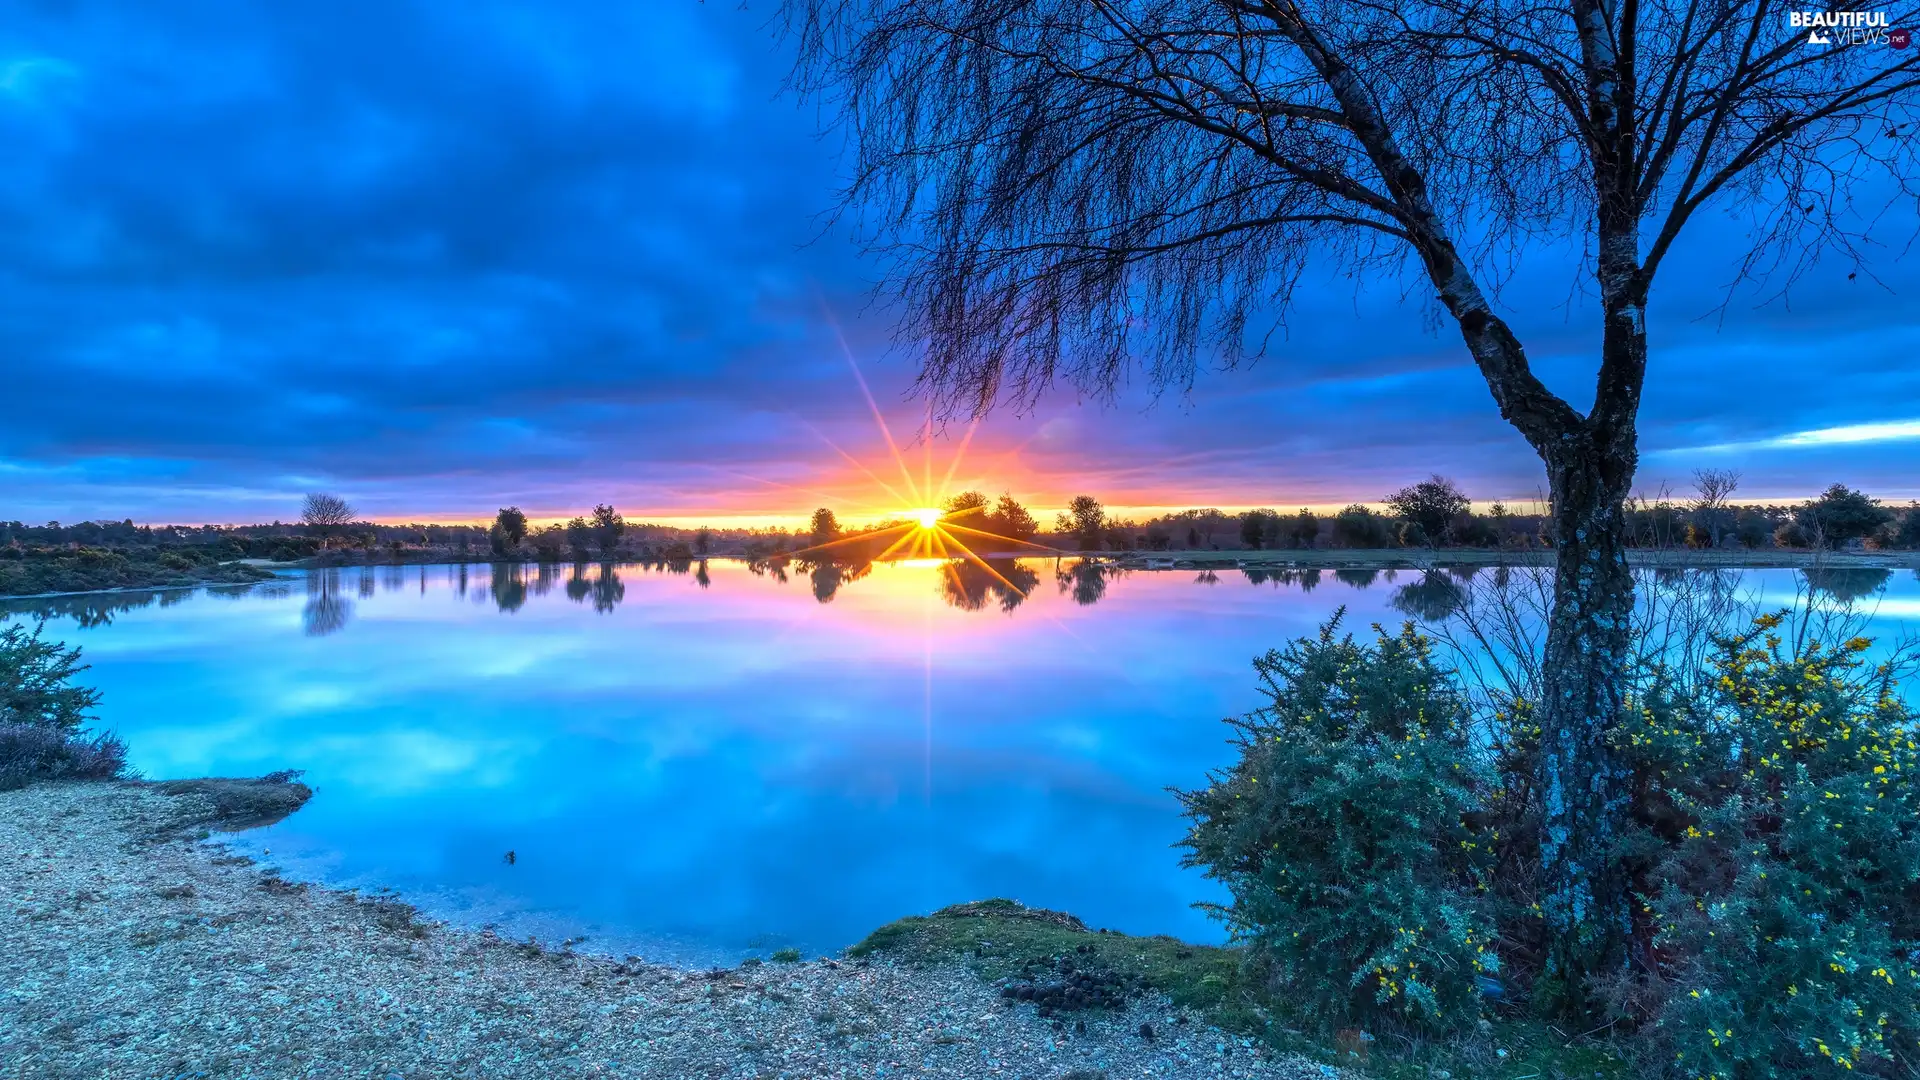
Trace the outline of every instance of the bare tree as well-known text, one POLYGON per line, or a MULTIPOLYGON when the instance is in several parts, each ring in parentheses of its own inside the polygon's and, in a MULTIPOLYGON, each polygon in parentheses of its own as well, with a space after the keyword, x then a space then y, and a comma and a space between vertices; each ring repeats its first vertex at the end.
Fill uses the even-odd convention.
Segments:
POLYGON ((1691 508, 1697 525, 1707 533, 1710 546, 1718 547, 1727 528, 1731 525, 1730 500, 1742 477, 1739 471, 1727 469, 1696 469, 1693 474, 1696 495, 1691 508))
POLYGON ((323 538, 327 538, 354 520, 354 510, 345 499, 337 495, 325 493, 310 493, 305 496, 302 512, 302 521, 309 527, 319 530, 323 538))
MULTIPOLYGON (((1891 176, 1888 194, 1915 193, 1910 111, 1920 79, 1920 53, 1866 45, 1817 46, 1768 0, 1297 0, 785 0, 785 23, 800 45, 793 83, 834 109, 854 155, 846 201, 866 242, 892 259, 890 284, 903 302, 902 338, 924 347, 923 383, 949 416, 1029 404, 1056 381, 1110 395, 1138 360, 1156 389, 1189 386, 1201 354, 1235 360, 1260 352, 1309 264, 1422 277, 1460 334, 1501 412, 1545 463, 1558 553, 1541 704, 1547 833, 1542 869, 1554 980, 1578 998, 1589 974, 1624 964, 1632 910, 1613 860, 1624 802, 1608 736, 1623 703, 1632 599, 1623 508, 1637 465, 1636 415, 1647 365, 1646 307, 1654 277, 1686 225, 1709 205, 1746 212, 1753 241, 1735 253, 1738 274, 1796 276, 1824 251, 1857 259, 1864 226, 1850 199, 1866 177, 1891 176), (1582 251, 1581 289, 1597 298, 1601 340, 1593 402, 1584 413, 1546 388, 1493 298, 1513 260, 1537 241, 1582 251)), ((1885 11, 1893 28, 1919 21, 1911 3, 1885 11)))

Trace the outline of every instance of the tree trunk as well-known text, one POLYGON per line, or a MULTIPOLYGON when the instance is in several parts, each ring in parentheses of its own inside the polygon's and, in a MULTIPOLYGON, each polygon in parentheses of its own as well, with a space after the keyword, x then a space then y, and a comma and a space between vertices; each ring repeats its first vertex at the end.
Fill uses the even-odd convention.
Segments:
POLYGON ((1628 650, 1634 586, 1626 560, 1625 502, 1637 456, 1630 441, 1582 433, 1546 454, 1557 543, 1556 575, 1544 662, 1544 686, 1537 712, 1541 734, 1539 783, 1544 807, 1542 905, 1549 940, 1546 996, 1567 1011, 1583 1012, 1590 998, 1589 979, 1624 964, 1631 922, 1627 886, 1617 855, 1627 804, 1626 775, 1610 743, 1610 733, 1619 720, 1629 680, 1628 650))

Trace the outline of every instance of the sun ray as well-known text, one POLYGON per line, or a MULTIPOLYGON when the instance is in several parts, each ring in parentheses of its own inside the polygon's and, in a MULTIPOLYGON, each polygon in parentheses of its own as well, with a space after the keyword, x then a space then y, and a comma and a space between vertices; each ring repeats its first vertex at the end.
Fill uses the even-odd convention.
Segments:
MULTIPOLYGON (((845 498, 842 495, 768 479, 727 467, 701 463, 700 467, 716 472, 768 486, 815 496, 823 500, 835 500, 845 498)), ((888 508, 881 503, 855 501, 854 505, 860 509, 882 511, 888 508)))
MULTIPOLYGON (((912 475, 868 386, 838 324, 829 311, 827 317, 839 346, 899 469, 909 491, 915 491, 912 475)), ((924 499, 917 497, 911 501, 916 505, 923 503, 924 499)))
POLYGON ((817 544, 783 553, 785 557, 791 558, 853 543, 870 541, 896 531, 901 531, 905 535, 910 536, 917 526, 911 522, 870 531, 852 534, 838 539, 817 544))
POLYGON ((969 533, 1005 542, 1018 544, 1056 555, 1072 555, 1073 553, 1051 546, 999 535, 963 526, 952 525, 947 527, 962 532, 969 533))
MULTIPOLYGON (((805 426, 843 458, 852 464, 889 494, 894 499, 903 503, 912 503, 917 501, 903 495, 872 471, 864 464, 842 449, 824 434, 810 424, 805 426)), ((884 435, 884 423, 882 429, 884 435)))

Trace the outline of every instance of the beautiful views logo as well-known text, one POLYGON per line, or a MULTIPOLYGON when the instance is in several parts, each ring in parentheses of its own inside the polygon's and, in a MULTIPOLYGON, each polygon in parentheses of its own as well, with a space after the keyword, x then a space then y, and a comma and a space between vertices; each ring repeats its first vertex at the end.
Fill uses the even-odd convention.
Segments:
POLYGON ((1788 13, 1789 28, 1807 31, 1807 44, 1824 46, 1881 45, 1904 50, 1911 42, 1911 32, 1902 28, 1890 28, 1887 14, 1883 12, 1841 11, 1795 11, 1788 13))

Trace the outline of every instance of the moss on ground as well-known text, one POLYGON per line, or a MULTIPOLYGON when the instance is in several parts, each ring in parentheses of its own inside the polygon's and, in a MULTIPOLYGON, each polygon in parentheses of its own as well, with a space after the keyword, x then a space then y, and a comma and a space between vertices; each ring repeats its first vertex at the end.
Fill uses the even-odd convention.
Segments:
POLYGON ((994 899, 950 906, 927 916, 910 916, 881 927, 847 950, 849 956, 885 955, 908 963, 963 962, 987 979, 1001 979, 1069 957, 1083 967, 1098 967, 1136 978, 1200 1020, 1230 1032, 1259 1037, 1276 1048, 1387 1080, 1404 1080, 1448 1074, 1456 1080, 1627 1080, 1633 1073, 1602 1045, 1580 1044, 1533 1020, 1502 1021, 1464 1038, 1441 1041, 1341 1032, 1318 1036, 1245 975, 1237 948, 1191 944, 1166 936, 1143 937, 1090 928, 1072 914, 1026 907, 1012 900, 994 899))

